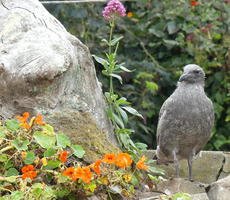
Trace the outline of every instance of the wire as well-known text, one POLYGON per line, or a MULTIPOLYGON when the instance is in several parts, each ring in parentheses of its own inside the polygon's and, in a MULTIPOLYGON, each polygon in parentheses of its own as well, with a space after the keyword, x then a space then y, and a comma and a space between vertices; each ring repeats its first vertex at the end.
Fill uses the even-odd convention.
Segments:
MULTIPOLYGON (((76 0, 62 1, 58 0, 60 1, 39 1, 43 4, 70 4, 79 3, 83 3, 98 2, 104 2, 102 3, 109 1, 107 0, 76 0)), ((135 0, 119 0, 122 1, 137 1, 135 0)))

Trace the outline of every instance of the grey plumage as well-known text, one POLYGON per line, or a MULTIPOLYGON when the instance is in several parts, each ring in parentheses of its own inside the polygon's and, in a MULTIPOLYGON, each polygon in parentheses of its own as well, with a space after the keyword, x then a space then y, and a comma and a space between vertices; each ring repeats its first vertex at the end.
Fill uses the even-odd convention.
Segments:
POLYGON ((188 159, 189 175, 190 181, 192 177, 192 162, 193 156, 197 154, 205 145, 207 143, 210 136, 214 120, 214 116, 213 105, 210 99, 205 95, 204 88, 205 72, 197 65, 191 64, 184 67, 184 72, 180 78, 176 89, 173 93, 163 104, 160 111, 157 132, 157 155, 158 163, 166 163, 172 161, 174 162, 176 169, 176 176, 179 177, 179 160, 184 159, 188 159))

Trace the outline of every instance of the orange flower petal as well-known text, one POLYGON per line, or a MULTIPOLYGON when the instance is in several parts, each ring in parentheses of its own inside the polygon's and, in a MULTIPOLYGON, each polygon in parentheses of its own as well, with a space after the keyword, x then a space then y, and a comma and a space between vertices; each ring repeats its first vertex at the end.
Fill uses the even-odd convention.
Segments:
POLYGON ((144 164, 144 163, 146 159, 147 158, 143 155, 140 159, 136 164, 136 166, 138 169, 147 170, 148 170, 148 166, 144 164))
POLYGON ((59 156, 60 161, 64 163, 65 162, 67 161, 68 153, 67 151, 64 151, 60 153, 59 156))
POLYGON ((24 173, 31 171, 35 169, 33 165, 28 165, 24 166, 21 170, 23 174, 24 173))
POLYGON ((35 118, 34 123, 40 125, 45 125, 46 123, 42 121, 43 119, 43 118, 41 114, 38 114, 35 118))
POLYGON ((21 176, 22 178, 23 179, 30 178, 32 180, 37 176, 37 172, 35 171, 30 171, 25 173, 21 176))
POLYGON ((119 153, 117 156, 117 158, 115 164, 117 166, 121 168, 124 168, 130 166, 132 163, 133 162, 130 155, 126 153, 119 153))
POLYGON ((113 152, 112 154, 105 154, 105 155, 102 161, 108 164, 114 164, 116 160, 116 156, 113 152))
POLYGON ((26 119, 28 119, 30 115, 29 114, 28 112, 24 112, 23 114, 23 118, 26 119))

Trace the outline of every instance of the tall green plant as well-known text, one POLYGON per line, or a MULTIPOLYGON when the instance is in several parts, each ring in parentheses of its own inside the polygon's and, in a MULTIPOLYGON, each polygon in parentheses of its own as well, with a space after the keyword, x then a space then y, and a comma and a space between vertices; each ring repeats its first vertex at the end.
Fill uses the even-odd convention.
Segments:
POLYGON ((119 45, 119 41, 123 38, 123 36, 117 37, 113 37, 113 32, 115 27, 115 23, 118 17, 125 16, 125 9, 122 3, 116 0, 113 0, 108 3, 103 12, 104 18, 109 21, 110 30, 109 33, 109 40, 103 39, 102 40, 108 48, 108 52, 104 54, 106 55, 106 59, 93 55, 93 56, 98 63, 102 64, 104 68, 101 73, 109 78, 109 92, 105 92, 105 96, 107 100, 108 104, 107 112, 108 116, 111 120, 114 126, 116 135, 119 143, 128 150, 138 150, 137 146, 133 143, 129 135, 134 131, 125 127, 128 122, 128 117, 127 113, 137 116, 142 118, 142 115, 135 110, 135 109, 130 106, 131 102, 130 104, 125 97, 121 97, 115 93, 113 79, 118 79, 122 85, 122 78, 119 74, 122 72, 132 72, 123 65, 126 63, 118 63, 117 58, 117 53, 119 45))

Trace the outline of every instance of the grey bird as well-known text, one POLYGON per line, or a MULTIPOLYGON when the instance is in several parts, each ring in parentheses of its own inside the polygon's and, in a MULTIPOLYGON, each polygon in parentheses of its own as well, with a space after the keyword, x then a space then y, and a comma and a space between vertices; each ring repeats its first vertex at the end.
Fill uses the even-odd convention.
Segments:
POLYGON ((180 77, 176 89, 173 93, 163 104, 160 110, 157 131, 157 163, 165 163, 174 162, 176 170, 176 177, 179 177, 179 160, 183 159, 187 159, 189 172, 189 180, 192 180, 192 161, 194 156, 205 146, 209 139, 214 122, 214 111, 212 101, 205 95, 204 88, 205 74, 202 68, 194 64, 189 64, 184 67, 184 72, 180 77))

